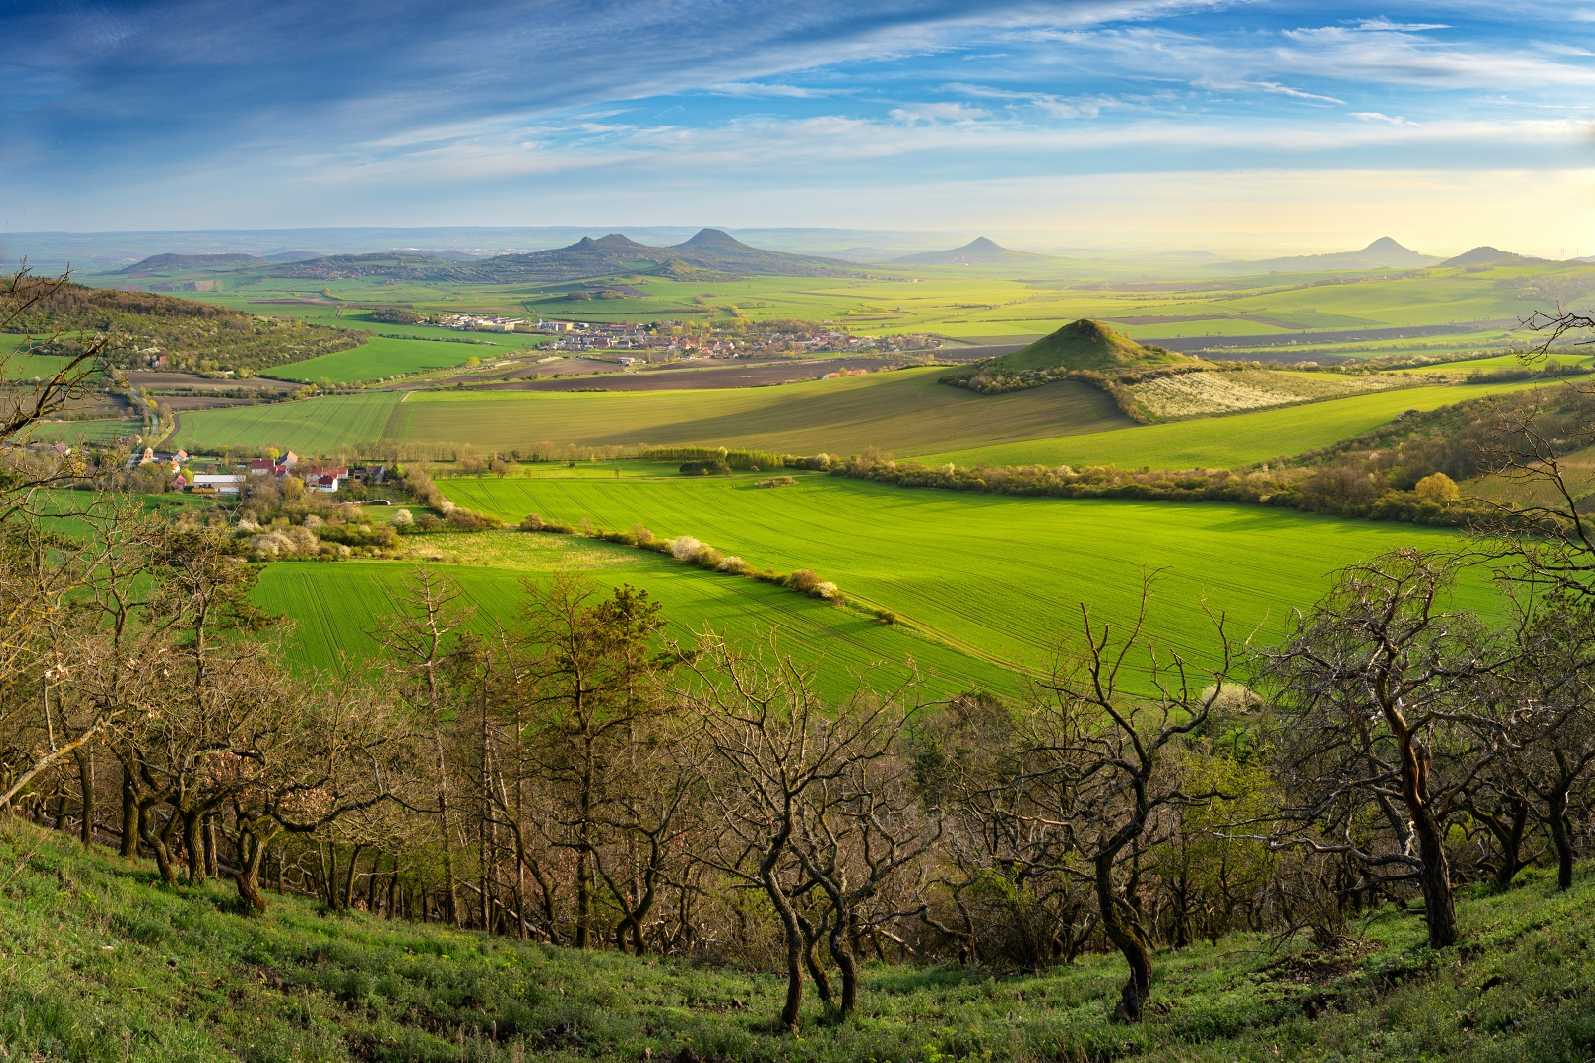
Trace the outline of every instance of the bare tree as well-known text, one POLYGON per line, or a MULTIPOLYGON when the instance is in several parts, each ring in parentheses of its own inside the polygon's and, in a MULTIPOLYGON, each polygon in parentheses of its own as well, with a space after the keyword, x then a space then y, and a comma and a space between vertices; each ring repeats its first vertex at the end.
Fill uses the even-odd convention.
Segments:
POLYGON ((888 761, 906 715, 896 695, 881 697, 859 693, 838 706, 827 705, 814 690, 810 677, 786 660, 739 656, 717 638, 705 638, 693 667, 698 680, 687 698, 704 721, 711 760, 711 793, 725 832, 720 852, 705 857, 733 881, 763 892, 779 925, 783 944, 786 993, 778 1022, 792 1032, 799 1028, 805 973, 817 931, 801 909, 808 894, 818 888, 830 899, 832 924, 826 935, 844 980, 844 1000, 856 1000, 856 972, 847 938, 863 904, 922 847, 925 836, 898 817, 906 810, 893 799, 879 823, 868 823, 873 807, 857 785, 870 777, 871 767, 888 761), (844 873, 848 859, 840 849, 873 844, 882 847, 844 873))
POLYGON ((1404 550, 1340 573, 1328 598, 1298 621, 1295 633, 1280 650, 1269 655, 1265 673, 1277 688, 1279 762, 1276 771, 1291 801, 1282 815, 1280 840, 1318 853, 1348 854, 1371 876, 1419 881, 1431 947, 1453 945, 1458 935, 1451 867, 1446 848, 1446 822, 1462 780, 1437 776, 1438 748, 1463 740, 1467 728, 1489 725, 1478 704, 1478 682, 1509 659, 1468 615, 1445 612, 1439 604, 1452 579, 1446 560, 1404 550), (1384 831, 1370 829, 1369 812, 1384 831))
POLYGON ((1231 655, 1222 617, 1215 618, 1218 654, 1209 667, 1194 671, 1179 655, 1165 653, 1148 641, 1145 631, 1150 599, 1150 583, 1143 585, 1139 611, 1122 636, 1093 621, 1087 608, 1081 605, 1084 651, 1078 663, 1057 673, 1043 688, 1047 697, 1023 718, 1023 785, 1030 792, 1022 816, 1051 835, 1056 865, 1090 885, 1101 930, 1130 968, 1116 1013, 1124 1021, 1139 1021, 1152 987, 1151 941, 1138 901, 1138 868, 1143 856, 1167 836, 1176 810, 1208 802, 1224 795, 1204 784, 1188 788, 1189 741, 1207 726, 1226 689, 1231 655), (1128 677, 1139 665, 1143 669, 1134 687, 1128 677))

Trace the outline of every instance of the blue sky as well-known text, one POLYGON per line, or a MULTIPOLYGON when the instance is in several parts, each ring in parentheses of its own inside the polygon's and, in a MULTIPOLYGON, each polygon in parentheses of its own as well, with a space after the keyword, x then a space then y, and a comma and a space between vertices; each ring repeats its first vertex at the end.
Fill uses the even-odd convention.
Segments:
POLYGON ((1548 254, 1595 252, 1595 0, 1363 4, 1093 0, 1070 2, 615 0, 504 2, 177 0, 108 3, 9 0, 0 11, 0 230, 400 225, 704 224, 991 231, 1030 247, 1338 247, 1389 232, 1428 251, 1496 242, 1548 254))

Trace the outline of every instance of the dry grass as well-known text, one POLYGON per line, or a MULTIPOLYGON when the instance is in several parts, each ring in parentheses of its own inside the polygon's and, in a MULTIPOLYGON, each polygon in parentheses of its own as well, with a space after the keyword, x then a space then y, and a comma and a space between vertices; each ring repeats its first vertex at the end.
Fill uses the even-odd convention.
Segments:
POLYGON ((1410 380, 1393 374, 1346 376, 1335 374, 1250 369, 1179 374, 1155 378, 1131 385, 1130 389, 1151 417, 1163 420, 1267 408, 1295 403, 1412 386, 1410 380))

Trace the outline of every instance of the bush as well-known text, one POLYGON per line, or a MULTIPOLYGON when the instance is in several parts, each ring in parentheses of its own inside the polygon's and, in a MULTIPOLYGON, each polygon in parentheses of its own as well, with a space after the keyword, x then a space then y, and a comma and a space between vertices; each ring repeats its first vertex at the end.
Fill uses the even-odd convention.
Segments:
POLYGON ((706 547, 702 542, 691 536, 681 536, 671 541, 670 547, 671 555, 678 560, 691 562, 695 561, 706 547))
POLYGON ((692 476, 719 475, 728 475, 731 471, 731 467, 723 458, 712 459, 713 460, 689 461, 680 465, 679 470, 681 474, 692 476))
POLYGON ((1442 472, 1435 472, 1417 481, 1414 487, 1414 493, 1423 501, 1439 503, 1457 502, 1461 496, 1460 489, 1453 479, 1442 472))

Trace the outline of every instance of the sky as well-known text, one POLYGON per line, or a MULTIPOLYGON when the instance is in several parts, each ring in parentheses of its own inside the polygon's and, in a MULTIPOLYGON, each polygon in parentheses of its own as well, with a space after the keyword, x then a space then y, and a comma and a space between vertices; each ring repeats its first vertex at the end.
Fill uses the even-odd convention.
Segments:
POLYGON ((993 234, 1024 248, 1333 250, 1389 234, 1420 250, 1445 254, 1483 243, 1554 256, 1595 254, 1595 0, 1349 4, 1156 0, 986 0, 760 0, 125 0, 7 0, 0 4, 0 231, 240 228, 352 225, 626 225, 813 226, 993 234))

